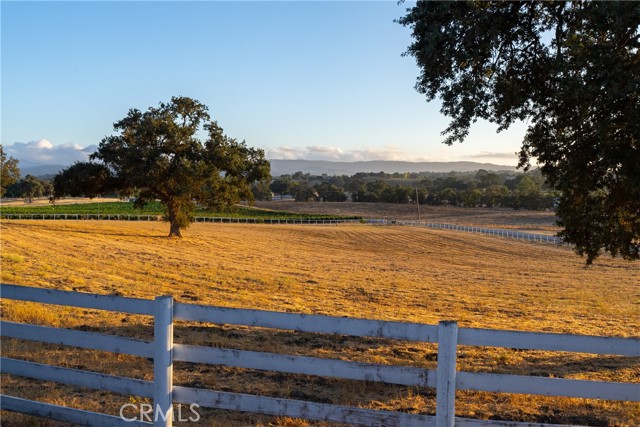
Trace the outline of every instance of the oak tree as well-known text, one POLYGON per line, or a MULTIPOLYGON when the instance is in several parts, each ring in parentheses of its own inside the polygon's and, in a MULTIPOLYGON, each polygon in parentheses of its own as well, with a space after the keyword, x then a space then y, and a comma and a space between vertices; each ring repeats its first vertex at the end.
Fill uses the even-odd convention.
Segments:
POLYGON ((438 97, 442 100, 441 112, 452 119, 444 132, 446 145, 464 141, 472 123, 480 118, 497 124, 500 131, 519 120, 529 124, 521 147, 519 166, 528 169, 532 160, 538 163, 547 182, 561 192, 557 213, 564 240, 574 244, 579 255, 586 255, 588 265, 604 251, 632 260, 639 258, 640 248, 640 34, 640 2, 604 2, 575 0, 570 2, 513 2, 491 1, 443 2, 420 1, 398 22, 412 30, 413 41, 405 54, 415 57, 421 73, 414 87, 430 101, 438 97))
POLYGON ((18 160, 12 157, 7 157, 5 153, 2 145, 0 143, 0 197, 3 197, 8 187, 17 182, 20 178, 20 171, 18 167, 18 160))
MULTIPOLYGON (((173 97, 169 103, 162 103, 143 112, 137 109, 131 109, 127 116, 114 124, 115 134, 104 138, 90 158, 93 162, 76 164, 70 175, 81 173, 93 176, 88 182, 94 184, 92 193, 114 191, 124 194, 136 194, 135 206, 140 207, 153 200, 158 200, 166 207, 166 218, 170 223, 170 236, 181 237, 181 231, 191 223, 194 210, 199 205, 214 209, 232 205, 242 200, 254 200, 250 185, 256 181, 264 181, 270 179, 270 164, 264 157, 263 150, 248 147, 244 141, 240 142, 225 135, 222 128, 216 122, 211 120, 206 106, 195 100, 187 97, 173 97)), ((88 181, 80 179, 79 183, 88 181)))
POLYGON ((109 168, 103 164, 92 162, 77 162, 69 167, 64 169, 53 178, 54 199, 66 196, 95 198, 94 197, 114 190, 117 183, 113 182, 114 178, 109 168))
POLYGON ((19 181, 21 192, 21 197, 30 204, 34 198, 42 197, 44 193, 44 187, 42 183, 38 178, 34 176, 29 174, 23 179, 19 181))

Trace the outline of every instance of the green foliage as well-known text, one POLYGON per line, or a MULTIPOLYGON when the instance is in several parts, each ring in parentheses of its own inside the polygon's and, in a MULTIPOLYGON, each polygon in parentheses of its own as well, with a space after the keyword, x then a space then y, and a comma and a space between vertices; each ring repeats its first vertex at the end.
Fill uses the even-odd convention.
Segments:
POLYGON ((550 186, 562 192, 557 212, 564 230, 560 234, 591 262, 603 251, 631 260, 640 258, 640 122, 637 115, 640 110, 640 4, 636 2, 597 2, 584 0, 569 2, 511 2, 489 1, 445 2, 419 1, 399 23, 412 29, 414 41, 408 48, 407 54, 414 56, 421 71, 415 88, 429 100, 442 99, 442 112, 453 119, 444 132, 446 144, 464 141, 474 120, 483 119, 496 123, 501 131, 520 119, 529 123, 520 154, 520 166, 528 169, 530 159, 536 159, 550 186))
MULTIPOLYGON (((147 203, 143 208, 136 208, 133 202, 116 201, 112 202, 89 203, 67 204, 51 204, 44 206, 0 206, 1 215, 20 214, 79 214, 112 215, 162 215, 166 212, 164 205, 156 201, 147 203)), ((192 216, 205 217, 252 218, 275 219, 349 219, 354 217, 338 217, 330 215, 322 215, 266 210, 240 206, 236 206, 219 210, 211 210, 199 205, 194 212, 192 216)))
POLYGON ((271 191, 277 195, 282 196, 284 195, 293 194, 296 183, 289 178, 280 178, 274 180, 269 187, 271 191))
POLYGON ((5 196, 13 198, 24 198, 27 202, 31 203, 33 199, 45 196, 50 196, 52 193, 52 185, 50 181, 46 180, 42 180, 32 175, 28 175, 25 177, 12 184, 6 189, 5 196))
POLYGON ((553 209, 557 201, 558 193, 544 188, 544 181, 533 173, 519 174, 514 177, 509 175, 501 175, 480 170, 474 175, 467 174, 463 177, 459 177, 455 174, 450 174, 433 179, 426 179, 409 184, 390 184, 394 182, 403 182, 403 180, 387 180, 377 179, 373 181, 360 182, 351 196, 354 202, 364 202, 411 203, 416 203, 416 191, 419 204, 438 205, 448 205, 474 207, 480 206, 487 207, 511 207, 515 209, 528 209, 532 210, 553 209))
POLYGON ((507 207, 533 210, 554 209, 558 201, 559 192, 550 188, 538 169, 526 173, 506 171, 493 172, 484 170, 472 172, 448 172, 388 173, 381 172, 371 173, 360 172, 350 176, 312 176, 308 174, 296 173, 298 180, 294 180, 292 175, 285 175, 271 182, 269 187, 278 197, 289 194, 298 196, 299 201, 319 200, 328 201, 347 201, 347 192, 351 193, 351 199, 356 202, 416 203, 416 196, 419 204, 438 205, 449 205, 473 207, 507 207))
POLYGON ((33 198, 42 197, 44 193, 44 187, 41 182, 38 178, 32 175, 27 175, 24 180, 21 180, 21 197, 30 202, 31 202, 33 198))
MULTIPOLYGON (((151 107, 145 113, 132 108, 125 118, 113 124, 116 134, 104 138, 91 158, 104 168, 105 176, 74 180, 76 170, 67 183, 82 190, 90 189, 92 194, 108 191, 116 191, 120 194, 137 194, 136 206, 141 207, 157 199, 165 206, 166 219, 171 223, 170 236, 181 236, 181 230, 190 224, 192 215, 198 204, 214 209, 230 206, 242 200, 253 201, 252 182, 270 179, 270 165, 261 150, 248 147, 244 141, 240 142, 225 135, 222 128, 210 118, 207 107, 195 100, 185 97, 173 97, 169 103, 161 103, 157 108, 151 107), (197 136, 204 132, 207 136, 203 142, 197 136)), ((69 193, 61 183, 62 192, 56 192, 56 198, 69 193)), ((89 164, 80 164, 79 169, 89 168, 89 164)))
POLYGON ((83 197, 93 198, 104 193, 109 192, 116 187, 112 173, 105 165, 93 162, 76 162, 75 164, 63 170, 55 176, 53 181, 54 197, 59 198, 66 196, 77 197, 85 196, 83 197))
POLYGON ((43 187, 43 196, 52 198, 54 190, 53 183, 51 180, 47 179, 40 179, 40 181, 43 187))
POLYGON ((318 193, 311 187, 310 187, 306 181, 302 181, 295 186, 294 193, 295 201, 300 202, 313 201, 317 201, 318 197, 318 193))
POLYGON ((254 200, 265 201, 272 201, 272 192, 269 187, 269 183, 266 181, 257 181, 252 184, 251 190, 253 195, 254 200))
POLYGON ((0 143, 0 197, 4 197, 7 188, 14 184, 19 180, 20 176, 20 171, 18 167, 18 160, 12 157, 7 158, 2 145, 0 143))
POLYGON ((310 179, 310 175, 309 173, 305 173, 302 171, 297 171, 292 175, 292 179, 296 181, 306 181, 310 179))
POLYGON ((327 202, 343 202, 347 200, 347 197, 345 193, 343 188, 336 186, 338 185, 331 184, 327 182, 323 182, 323 183, 315 185, 314 188, 317 193, 320 200, 327 202))

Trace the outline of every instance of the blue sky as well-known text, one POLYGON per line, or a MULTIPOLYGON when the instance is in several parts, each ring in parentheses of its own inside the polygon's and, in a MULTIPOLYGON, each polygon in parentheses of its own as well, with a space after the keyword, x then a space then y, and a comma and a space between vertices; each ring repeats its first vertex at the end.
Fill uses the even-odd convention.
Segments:
POLYGON ((441 133, 449 121, 439 113, 439 102, 429 103, 412 88, 419 72, 413 58, 400 56, 411 41, 409 30, 393 22, 411 4, 397 5, 395 1, 352 2, 2 2, 1 71, 2 143, 9 152, 30 162, 45 163, 85 155, 84 148, 98 144, 103 137, 112 133, 112 123, 125 116, 129 108, 146 109, 175 95, 191 96, 209 106, 213 118, 232 136, 265 150, 269 158, 296 158, 342 160, 375 160, 445 161, 464 160, 513 164, 525 130, 522 124, 497 135, 493 124, 477 123, 466 142, 452 147, 443 146, 441 133))

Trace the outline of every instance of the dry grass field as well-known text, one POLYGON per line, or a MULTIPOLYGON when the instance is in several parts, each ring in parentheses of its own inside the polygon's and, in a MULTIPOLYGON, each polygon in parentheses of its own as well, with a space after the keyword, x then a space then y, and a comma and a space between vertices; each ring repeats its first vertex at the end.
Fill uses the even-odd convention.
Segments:
MULTIPOLYGON (((554 212, 543 211, 516 210, 509 208, 468 208, 448 206, 436 206, 420 205, 421 221, 427 222, 448 223, 469 226, 508 228, 537 233, 555 234, 560 229, 555 225, 556 217, 554 212)), ((255 207, 272 210, 334 215, 359 216, 366 218, 401 220, 418 220, 418 206, 410 204, 345 202, 341 203, 311 202, 295 202, 291 200, 255 201, 255 207)))
MULTIPOLYGON (((59 289, 147 298, 170 293, 179 301, 235 307, 431 323, 446 319, 458 320, 461 326, 619 336, 638 336, 640 329, 640 265, 604 257, 590 268, 567 248, 464 233, 404 227, 338 226, 283 226, 218 224, 193 224, 180 241, 166 238, 167 224, 81 221, 1 221, 1 230, 2 282, 59 289)), ((176 363, 175 384, 418 413, 435 413, 434 390, 210 366, 176 363)), ((435 368, 437 350, 433 345, 375 339, 361 339, 217 325, 177 323, 175 342, 435 368)), ((640 406, 632 403, 472 392, 457 392, 457 415, 476 418, 607 426, 634 426, 640 424, 640 406)), ((460 347, 458 364, 461 370, 635 382, 640 378, 640 361, 632 358, 471 347, 460 347)), ((149 317, 3 301, 3 319, 151 339, 153 323, 149 317)), ((152 378, 152 364, 146 359, 3 338, 3 356, 144 379, 152 378)), ((115 414, 122 404, 139 399, 2 375, 2 393, 115 414)), ((202 409, 201 426, 309 426, 305 421, 202 409)), ((4 412, 3 426, 39 425, 52 426, 58 424, 4 412)))

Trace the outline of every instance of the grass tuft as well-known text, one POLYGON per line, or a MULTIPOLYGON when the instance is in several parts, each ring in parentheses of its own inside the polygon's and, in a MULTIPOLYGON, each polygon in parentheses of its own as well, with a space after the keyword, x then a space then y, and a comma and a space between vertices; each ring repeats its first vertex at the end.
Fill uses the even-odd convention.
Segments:
POLYGON ((25 261, 25 257, 14 253, 2 253, 1 255, 1 259, 3 262, 18 263, 22 263, 25 261))

